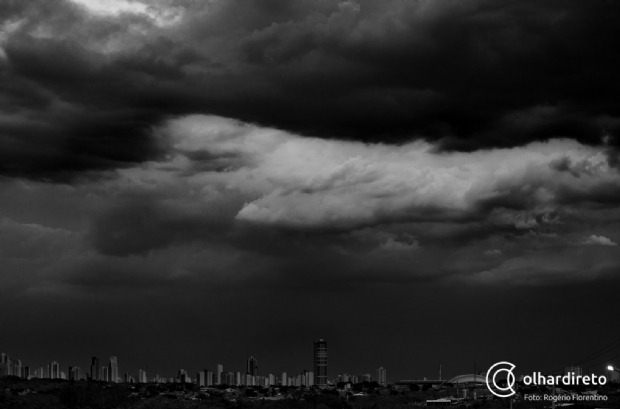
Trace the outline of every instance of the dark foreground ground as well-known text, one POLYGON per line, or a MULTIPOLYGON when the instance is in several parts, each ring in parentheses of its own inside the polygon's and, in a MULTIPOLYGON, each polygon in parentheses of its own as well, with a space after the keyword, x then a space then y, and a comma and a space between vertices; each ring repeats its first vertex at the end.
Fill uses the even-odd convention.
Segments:
MULTIPOLYGON (((454 391, 406 391, 388 388, 357 391, 363 396, 354 396, 355 390, 346 392, 335 390, 319 390, 303 388, 241 388, 237 389, 225 388, 202 390, 191 384, 140 385, 114 384, 81 381, 73 382, 58 380, 34 380, 26 381, 15 378, 1 378, 0 383, 0 408, 66 409, 112 409, 116 408, 129 409, 221 409, 373 409, 410 409, 425 407, 427 399, 436 399, 454 391)), ((574 402, 569 406, 562 406, 558 403, 557 408, 620 408, 620 394, 616 384, 598 392, 609 397, 606 402, 574 402)), ((456 408, 474 408, 478 409, 510 408, 510 402, 506 399, 472 399, 458 402, 449 407, 456 408)), ((551 401, 529 402, 518 399, 511 404, 513 409, 532 408, 551 408, 551 401)))

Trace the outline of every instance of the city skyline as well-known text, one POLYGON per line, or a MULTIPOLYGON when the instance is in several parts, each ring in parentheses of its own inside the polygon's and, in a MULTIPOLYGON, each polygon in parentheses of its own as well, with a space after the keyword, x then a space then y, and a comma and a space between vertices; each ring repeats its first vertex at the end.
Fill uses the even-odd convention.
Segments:
POLYGON ((173 373, 196 362, 221 364, 245 373, 249 356, 258 359, 260 373, 315 372, 309 341, 329 340, 329 377, 345 372, 365 374, 387 367, 390 380, 430 376, 464 374, 506 359, 525 369, 556 370, 585 361, 594 369, 620 358, 612 351, 594 361, 587 356, 620 337, 612 318, 620 315, 620 85, 620 2, 541 0, 332 0, 212 0, 205 3, 187 0, 36 0, 0 2, 0 348, 33 362, 80 363, 81 369, 99 378, 113 377, 109 357, 115 355, 120 373, 124 367, 173 373))
MULTIPOLYGON (((256 357, 250 356, 246 363, 246 373, 231 371, 218 363, 216 372, 207 369, 197 370, 193 379, 185 369, 178 369, 176 377, 169 377, 156 371, 151 373, 143 369, 138 369, 136 378, 128 371, 121 377, 95 377, 81 371, 81 367, 69 366, 67 372, 62 371, 58 361, 52 361, 46 368, 42 366, 31 371, 29 365, 22 366, 21 359, 13 360, 3 351, 0 363, 0 378, 9 376, 27 379, 44 379, 72 381, 91 381, 111 383, 192 383, 200 387, 222 386, 237 387, 273 387, 282 386, 332 388, 342 384, 376 383, 380 387, 421 383, 431 383, 439 385, 443 382, 461 382, 465 379, 476 379, 476 374, 483 382, 485 378, 486 368, 472 374, 463 374, 453 377, 443 378, 441 364, 439 368, 439 376, 434 378, 403 379, 388 381, 386 367, 377 367, 375 375, 368 373, 358 374, 342 373, 325 382, 318 380, 314 372, 304 370, 295 375, 285 372, 280 376, 271 373, 260 376, 256 372, 257 362, 256 357)), ((559 376, 568 375, 581 377, 584 372, 581 366, 570 365, 560 370, 549 372, 534 372, 540 376, 550 375, 559 376)), ((322 339, 314 341, 313 356, 315 365, 324 364, 324 359, 317 360, 317 356, 323 358, 326 351, 326 342, 322 339)), ((613 365, 607 365, 604 375, 592 373, 598 379, 605 378, 606 382, 618 381, 620 372, 613 369, 613 365)), ((598 356, 617 349, 620 345, 620 339, 591 355, 598 356)), ((118 373, 118 365, 116 356, 111 356, 109 361, 110 373, 114 372, 113 367, 118 373)), ((99 372, 92 370, 98 362, 98 357, 91 357, 91 374, 99 372)), ((521 382, 525 375, 522 371, 516 374, 521 382)), ((319 369, 316 373, 326 372, 319 369)))
MULTIPOLYGON (((328 387, 327 370, 327 342, 323 339, 313 341, 313 362, 314 372, 303 369, 297 376, 292 372, 283 371, 281 377, 272 373, 259 376, 258 369, 258 361, 253 355, 246 359, 246 372, 225 370, 224 365, 218 363, 215 371, 204 369, 196 371, 196 377, 192 378, 185 369, 179 369, 176 377, 168 377, 154 369, 149 373, 148 369, 139 368, 135 378, 129 370, 120 377, 117 356, 110 356, 108 365, 101 366, 99 358, 95 356, 91 357, 90 371, 84 373, 79 366, 69 365, 67 372, 62 371, 58 361, 53 361, 48 365, 31 369, 30 365, 23 365, 20 359, 14 360, 7 354, 3 352, 0 364, 0 376, 15 376, 26 379, 36 378, 43 379, 59 379, 75 381, 86 380, 114 383, 176 382, 193 382, 201 386, 223 385, 240 386, 273 386, 277 384, 285 386, 316 386, 320 388, 328 387)), ((369 372, 361 375, 340 374, 330 380, 332 384, 343 381, 356 383, 364 381, 370 382, 375 379, 381 386, 386 386, 386 369, 381 367, 376 370, 376 379, 369 372)))
MULTIPOLYGON (((441 362, 438 366, 438 376, 430 374, 387 379, 387 369, 383 366, 378 367, 373 371, 368 371, 368 367, 360 371, 337 370, 338 375, 328 376, 324 382, 319 378, 327 373, 327 341, 321 338, 313 341, 312 360, 313 371, 301 369, 292 372, 273 370, 261 375, 258 374, 258 359, 252 355, 246 359, 244 369, 234 365, 230 366, 221 363, 208 365, 192 362, 189 372, 185 369, 163 370, 146 366, 138 369, 132 368, 119 372, 118 359, 115 355, 110 356, 107 365, 101 365, 98 356, 91 356, 90 367, 83 370, 81 366, 70 364, 66 373, 62 366, 57 360, 42 366, 33 366, 29 361, 25 362, 2 351, 0 365, 0 377, 10 375, 26 378, 41 378, 75 380, 89 380, 109 382, 136 382, 140 383, 155 382, 194 382, 201 386, 219 385, 226 384, 237 386, 264 386, 259 382, 267 382, 265 386, 272 385, 289 380, 289 385, 296 386, 302 385, 323 388, 329 383, 375 381, 381 386, 385 386, 389 383, 406 382, 412 379, 423 380, 448 380, 468 373, 445 373, 441 362), (178 376, 169 376, 174 372, 178 376)), ((584 372, 603 374, 610 379, 617 380, 619 373, 614 371, 610 374, 610 367, 617 367, 619 359, 620 338, 607 343, 601 348, 579 359, 570 359, 566 367, 545 368, 542 372, 547 374, 572 373, 580 375, 584 372)), ((477 368, 475 362, 472 373, 484 377, 487 369, 484 365, 477 368)), ((521 367, 519 374, 528 374, 530 370, 521 367)), ((180 367, 169 362, 167 368, 180 367)), ((307 364, 297 363, 297 367, 307 367, 307 364)))

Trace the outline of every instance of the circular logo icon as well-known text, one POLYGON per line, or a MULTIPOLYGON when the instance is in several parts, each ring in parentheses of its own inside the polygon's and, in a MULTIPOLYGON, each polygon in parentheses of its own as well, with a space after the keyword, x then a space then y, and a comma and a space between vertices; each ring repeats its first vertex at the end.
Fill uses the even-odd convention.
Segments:
POLYGON ((486 375, 486 382, 488 390, 496 396, 503 398, 513 396, 516 392, 514 388, 515 384, 515 377, 513 372, 515 365, 506 361, 502 361, 496 363, 489 368, 486 375), (498 382, 505 377, 506 381, 506 386, 498 385, 498 382), (505 376, 501 376, 504 374, 505 372, 505 376))

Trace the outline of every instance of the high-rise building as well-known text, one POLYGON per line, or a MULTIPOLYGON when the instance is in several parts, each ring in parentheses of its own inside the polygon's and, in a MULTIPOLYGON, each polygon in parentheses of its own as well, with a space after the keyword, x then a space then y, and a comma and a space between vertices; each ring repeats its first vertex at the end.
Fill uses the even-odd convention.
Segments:
POLYGON ((100 369, 99 376, 99 380, 101 381, 108 382, 110 381, 109 374, 109 370, 108 366, 102 366, 100 369))
POLYGON ((234 372, 230 372, 230 371, 226 373, 225 374, 224 379, 224 383, 227 385, 231 386, 235 386, 236 382, 236 376, 234 372))
POLYGON ((216 377, 216 384, 220 385, 223 381, 222 377, 223 371, 223 366, 222 364, 218 364, 217 366, 216 377))
POLYGON ((119 380, 118 364, 117 357, 115 356, 111 356, 109 360, 109 378, 110 382, 117 383, 119 380))
POLYGON ((382 367, 381 367, 377 369, 377 380, 378 384, 385 387, 386 385, 387 387, 387 376, 386 369, 382 367))
POLYGON ((199 387, 203 387, 206 386, 206 370, 204 370, 198 372, 196 378, 197 383, 199 387))
POLYGON ((8 355, 4 353, 0 353, 0 377, 12 375, 11 374, 9 370, 9 363, 10 359, 8 355))
POLYGON ((80 367, 70 366, 69 365, 68 372, 69 376, 69 380, 76 381, 80 380, 82 377, 81 371, 80 367))
POLYGON ((52 379, 60 379, 60 374, 59 363, 56 361, 52 361, 50 365, 50 374, 49 378, 52 379))
POLYGON ((282 372, 281 383, 282 386, 287 386, 288 384, 287 372, 282 372))
POLYGON ((246 374, 248 374, 252 376, 258 376, 258 366, 256 358, 252 356, 250 356, 247 361, 247 369, 246 374))
POLYGON ((19 359, 17 359, 14 365, 13 370, 13 375, 21 378, 22 376, 23 378, 22 367, 22 361, 19 359))
POLYGON ((138 374, 138 378, 137 382, 140 383, 147 383, 147 374, 145 370, 139 369, 138 374))
POLYGON ((246 386, 253 386, 254 384, 254 377, 248 374, 246 374, 245 377, 243 384, 246 386))
POLYGON ((302 377, 302 385, 309 387, 314 386, 315 384, 315 377, 313 372, 306 370, 305 369, 301 375, 302 377))
POLYGON ((92 357, 91 361, 90 372, 90 376, 91 380, 99 380, 99 359, 96 357, 92 357))
POLYGON ((327 343, 324 339, 314 340, 314 383, 318 386, 322 388, 327 386, 327 343))

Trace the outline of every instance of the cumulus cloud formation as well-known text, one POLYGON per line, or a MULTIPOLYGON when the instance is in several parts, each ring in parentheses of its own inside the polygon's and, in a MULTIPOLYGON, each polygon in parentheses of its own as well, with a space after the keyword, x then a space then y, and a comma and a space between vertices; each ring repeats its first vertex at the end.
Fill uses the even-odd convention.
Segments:
MULTIPOLYGON (((30 263, 45 267, 58 282, 75 290, 89 283, 131 287, 151 277, 150 289, 173 282, 235 282, 239 285, 309 286, 320 283, 445 281, 449 282, 535 284, 608 276, 620 262, 614 243, 618 213, 620 174, 609 162, 604 146, 589 146, 564 138, 517 147, 489 149, 471 152, 442 152, 433 144, 417 140, 398 145, 311 138, 218 116, 191 115, 171 119, 152 131, 152 137, 164 153, 158 159, 123 168, 70 185, 4 180, 0 194, 3 214, 23 226, 41 226, 58 236, 53 253, 38 247, 40 233, 28 228, 32 239, 22 244, 37 255, 30 263), (581 252, 572 250, 583 243, 581 252)), ((4 224, 7 239, 12 235, 4 224)))
MULTIPOLYGON (((106 196, 95 215, 87 236, 98 252, 119 256, 156 253, 172 246, 215 245, 271 259, 272 273, 299 269, 310 257, 337 277, 356 275, 365 279, 395 280, 442 279, 451 275, 480 277, 482 271, 510 271, 504 278, 509 282, 521 282, 525 276, 544 270, 545 263, 527 262, 527 267, 514 268, 535 256, 543 260, 554 255, 558 248, 571 248, 596 221, 617 213, 618 197, 599 197, 599 190, 613 188, 617 193, 620 182, 618 171, 609 165, 603 147, 590 147, 568 139, 468 153, 442 153, 431 144, 418 141, 398 146, 309 138, 220 117, 193 115, 172 120, 155 131, 157 140, 168 152, 165 158, 118 171, 117 176, 97 186, 106 196), (590 170, 576 174, 557 167, 558 162, 571 163, 590 170)), ((567 251, 561 264, 552 264, 560 277, 571 280, 579 276, 560 273, 575 260, 591 257, 567 251)), ((618 255, 612 251, 597 255, 611 265, 618 265, 618 255)), ((584 266, 585 276, 594 266, 584 266)), ((597 244, 605 244, 597 235, 597 244)))
POLYGON ((519 147, 468 153, 439 153, 433 145, 418 141, 398 146, 306 138, 271 129, 253 126, 221 118, 193 116, 173 121, 161 130, 173 141, 173 149, 183 158, 175 157, 171 161, 179 166, 178 171, 193 173, 191 179, 209 185, 220 183, 250 198, 236 214, 237 220, 304 228, 345 228, 389 222, 400 222, 438 219, 443 222, 485 219, 495 225, 510 225, 516 229, 527 230, 550 224, 566 195, 596 191, 603 186, 618 186, 620 179, 617 170, 610 167, 602 148, 584 146, 571 140, 556 140, 519 147), (564 159, 589 168, 588 175, 580 176, 556 170, 553 164, 564 159), (202 162, 217 161, 220 171, 201 172, 202 162))
POLYGON ((616 243, 612 241, 608 238, 603 236, 591 235, 583 241, 583 244, 588 245, 610 246, 617 246, 617 243, 616 243))

